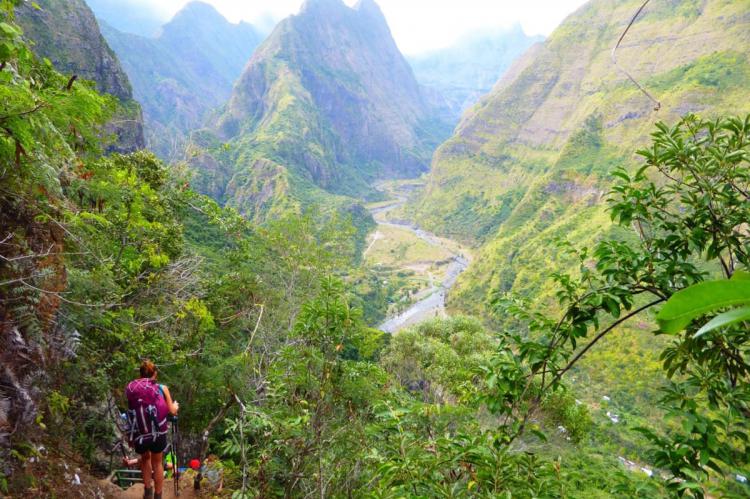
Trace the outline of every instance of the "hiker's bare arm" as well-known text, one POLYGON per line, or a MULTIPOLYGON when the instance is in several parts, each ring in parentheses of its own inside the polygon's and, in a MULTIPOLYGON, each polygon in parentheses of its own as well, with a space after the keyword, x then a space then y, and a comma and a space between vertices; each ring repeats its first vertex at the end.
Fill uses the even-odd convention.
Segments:
POLYGON ((164 395, 168 410, 172 415, 177 415, 179 408, 179 403, 173 400, 167 386, 163 386, 164 395))

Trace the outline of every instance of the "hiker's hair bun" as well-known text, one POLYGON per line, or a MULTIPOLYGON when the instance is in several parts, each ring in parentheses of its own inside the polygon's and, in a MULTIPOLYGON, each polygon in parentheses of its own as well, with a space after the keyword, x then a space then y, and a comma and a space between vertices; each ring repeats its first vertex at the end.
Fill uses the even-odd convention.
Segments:
POLYGON ((152 378, 157 371, 156 366, 151 360, 145 359, 142 363, 140 367, 140 374, 142 378, 152 378))

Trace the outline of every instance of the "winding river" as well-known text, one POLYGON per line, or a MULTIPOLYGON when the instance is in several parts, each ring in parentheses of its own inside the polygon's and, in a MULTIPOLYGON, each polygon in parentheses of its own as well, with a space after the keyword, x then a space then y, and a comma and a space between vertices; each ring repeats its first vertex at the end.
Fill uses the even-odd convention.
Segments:
POLYGON ((445 276, 441 282, 432 282, 431 286, 419 294, 416 302, 403 312, 390 318, 377 327, 381 330, 393 334, 405 328, 435 317, 444 317, 446 313, 446 297, 448 292, 455 284, 460 274, 466 270, 470 262, 463 252, 457 252, 446 244, 438 237, 409 223, 387 221, 386 214, 406 204, 406 197, 399 197, 394 203, 371 210, 373 216, 379 226, 403 229, 411 232, 429 245, 441 248, 449 252, 451 256, 445 276))

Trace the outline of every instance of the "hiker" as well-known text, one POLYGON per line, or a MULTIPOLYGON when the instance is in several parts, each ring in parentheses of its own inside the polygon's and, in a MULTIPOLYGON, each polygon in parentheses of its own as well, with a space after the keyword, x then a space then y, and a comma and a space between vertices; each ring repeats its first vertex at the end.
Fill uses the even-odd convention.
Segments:
POLYGON ((167 446, 167 435, 168 429, 167 420, 168 414, 177 415, 179 404, 172 400, 168 387, 156 383, 157 371, 155 364, 149 360, 144 360, 140 367, 140 378, 132 381, 127 386, 125 391, 128 401, 129 410, 128 415, 132 422, 131 427, 130 441, 135 450, 141 457, 141 468, 144 485, 144 499, 161 499, 162 495, 164 478, 163 453, 167 446))

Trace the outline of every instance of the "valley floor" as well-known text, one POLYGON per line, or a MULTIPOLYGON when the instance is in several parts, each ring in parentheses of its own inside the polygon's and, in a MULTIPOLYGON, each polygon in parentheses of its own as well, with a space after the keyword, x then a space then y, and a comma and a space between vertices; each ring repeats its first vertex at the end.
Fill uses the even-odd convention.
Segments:
POLYGON ((471 251, 452 240, 441 238, 419 228, 409 221, 398 218, 399 209, 407 202, 410 193, 422 185, 417 181, 394 181, 381 184, 380 189, 389 194, 392 200, 371 205, 370 210, 378 226, 372 235, 364 255, 368 264, 379 271, 384 279, 397 275, 405 279, 404 284, 395 303, 390 307, 388 319, 378 328, 389 333, 395 333, 404 328, 432 318, 446 316, 446 295, 455 284, 460 274, 467 269, 471 261, 471 251))

